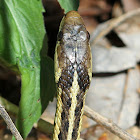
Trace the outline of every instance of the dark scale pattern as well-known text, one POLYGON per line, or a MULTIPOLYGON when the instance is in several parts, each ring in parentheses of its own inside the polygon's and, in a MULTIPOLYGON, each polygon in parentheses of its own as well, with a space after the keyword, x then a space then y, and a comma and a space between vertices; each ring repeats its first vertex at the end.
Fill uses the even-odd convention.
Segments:
POLYGON ((80 91, 77 96, 77 105, 75 111, 75 117, 76 115, 75 120, 75 122, 72 134, 72 140, 76 140, 78 135, 78 131, 81 114, 81 111, 83 107, 83 100, 85 93, 86 89, 90 88, 89 87, 90 82, 88 73, 85 67, 84 66, 79 64, 77 68, 78 78, 78 83, 80 87, 80 91))
POLYGON ((59 140, 63 140, 62 137, 62 133, 60 132, 58 136, 59 140))
POLYGON ((70 88, 72 85, 74 73, 74 69, 72 65, 72 64, 67 67, 63 69, 61 76, 59 79, 59 81, 57 85, 59 86, 57 87, 61 87, 62 91, 61 97, 62 101, 62 110, 63 110, 61 114, 61 124, 59 136, 58 136, 60 140, 63 139, 61 140, 65 140, 67 139, 67 135, 69 126, 69 122, 68 118, 69 114, 69 110, 71 106, 71 103, 72 99, 70 97, 70 88))
POLYGON ((72 135, 72 139, 76 138, 77 134, 77 129, 73 129, 72 135))
POLYGON ((84 92, 85 92, 88 87, 89 89, 90 79, 89 81, 89 76, 87 70, 83 65, 79 64, 77 68, 78 78, 78 83, 80 87, 80 90, 84 92))
POLYGON ((75 110, 75 114, 76 118, 75 116, 75 122, 72 134, 72 140, 76 140, 78 135, 78 130, 80 121, 81 111, 82 107, 83 109, 83 101, 81 101, 81 102, 77 104, 77 106, 75 110))

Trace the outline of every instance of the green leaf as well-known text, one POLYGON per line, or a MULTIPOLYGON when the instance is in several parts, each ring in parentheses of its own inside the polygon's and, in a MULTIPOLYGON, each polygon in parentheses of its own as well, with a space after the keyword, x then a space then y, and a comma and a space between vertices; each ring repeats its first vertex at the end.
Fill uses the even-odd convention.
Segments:
POLYGON ((21 74, 21 97, 19 111, 17 121, 17 127, 24 139, 25 139, 28 134, 33 126, 34 123, 37 122, 40 116, 46 107, 49 101, 53 99, 55 92, 54 73, 53 62, 50 58, 46 56, 47 54, 47 41, 45 37, 45 33, 43 17, 42 15, 43 9, 41 0, 0 0, 0 61, 7 65, 11 67, 15 66, 16 68, 18 65, 18 69, 21 74), (40 53, 43 54, 40 58, 40 53))
POLYGON ((78 11, 77 10, 79 6, 79 0, 58 0, 58 1, 60 4, 62 8, 63 10, 64 8, 64 13, 66 13, 72 10, 78 11))
POLYGON ((24 138, 25 138, 30 131, 33 125, 33 123, 37 121, 45 109, 49 102, 49 101, 53 99, 55 91, 54 74, 53 70, 54 68, 53 60, 51 58, 47 57, 42 57, 41 60, 40 64, 41 66, 41 70, 37 69, 33 70, 35 71, 21 70, 23 75, 21 77, 23 82, 21 91, 23 90, 24 95, 23 93, 20 103, 20 107, 19 114, 17 122, 17 127, 18 129, 21 133, 24 138))
POLYGON ((20 102, 20 106, 18 114, 17 125, 17 127, 23 138, 27 138, 26 137, 30 131, 32 127, 34 122, 36 122, 39 118, 41 114, 40 93, 40 87, 39 76, 36 76, 40 74, 40 70, 38 69, 34 69, 36 70, 31 71, 27 69, 22 69, 24 70, 21 70, 22 75, 21 73, 22 85, 21 90, 22 96, 20 102))
POLYGON ((40 0, 29 0, 31 1, 24 0, 26 1, 18 0, 0 0, 0 28, 0 57, 5 60, 9 62, 10 64, 14 65, 17 63, 21 66, 28 67, 32 64, 33 65, 38 66, 39 62, 39 52, 42 46, 41 45, 45 32, 43 25, 43 21, 42 16, 43 9, 40 0))

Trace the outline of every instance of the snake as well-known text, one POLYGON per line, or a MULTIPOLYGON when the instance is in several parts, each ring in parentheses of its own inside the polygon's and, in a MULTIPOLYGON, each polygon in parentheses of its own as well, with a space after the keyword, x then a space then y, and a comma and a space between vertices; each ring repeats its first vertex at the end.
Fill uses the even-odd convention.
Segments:
POLYGON ((89 42, 90 37, 89 33, 86 29, 83 19, 77 11, 69 11, 62 19, 62 20, 60 24, 59 31, 57 37, 57 41, 55 51, 54 61, 55 65, 55 80, 57 88, 57 104, 54 123, 54 127, 53 140, 79 140, 80 136, 80 132, 82 123, 82 118, 84 109, 85 101, 86 94, 89 88, 92 76, 92 59, 91 50, 89 42))

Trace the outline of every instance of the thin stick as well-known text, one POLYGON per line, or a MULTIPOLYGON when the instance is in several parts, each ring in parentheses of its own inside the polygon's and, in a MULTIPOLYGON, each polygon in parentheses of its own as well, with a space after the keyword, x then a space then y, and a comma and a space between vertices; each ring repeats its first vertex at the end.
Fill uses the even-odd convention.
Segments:
POLYGON ((129 76, 130 70, 129 68, 126 73, 125 81, 125 85, 124 86, 122 99, 120 105, 119 113, 118 118, 117 124, 118 123, 119 125, 121 116, 123 109, 124 103, 125 103, 127 91, 128 85, 129 76))
POLYGON ((91 109, 87 106, 85 106, 84 109, 84 115, 85 115, 91 119, 95 121, 99 124, 103 126, 110 131, 116 135, 123 140, 138 140, 138 139, 134 137, 125 131, 123 130, 110 120, 100 115, 91 109))
MULTIPOLYGON (((54 130, 53 126, 54 125, 50 123, 45 120, 44 120, 40 118, 38 122, 34 124, 34 128, 38 129, 38 130, 43 132, 44 133, 49 134, 53 134, 53 128, 54 130)), ((7 111, 8 112, 9 112, 14 115, 17 116, 18 114, 19 107, 9 101, 4 98, 0 96, 0 103, 3 107, 4 106, 7 111)))
MULTIPOLYGON (((107 120, 109 119, 103 117, 88 107, 86 105, 84 108, 84 114, 88 117, 95 121, 106 128, 110 131, 124 140, 139 140, 135 138, 120 128, 110 120, 107 120)), ((0 96, 0 100, 2 103, 3 105, 3 102, 6 102, 7 105, 4 104, 7 109, 9 108, 9 106, 9 104, 11 108, 12 104, 1 97, 0 96)), ((3 107, 2 108, 0 104, 0 114, 0 115, 5 113, 1 113, 3 111, 1 111, 2 109, 6 110, 3 107)), ((47 126, 47 123, 43 125, 40 125, 41 127, 40 131, 41 130, 44 128, 45 128, 44 125, 47 126)), ((46 133, 48 133, 52 134, 53 130, 52 132, 51 129, 49 133, 47 129, 46 131, 42 130, 46 133)), ((48 129, 48 127, 51 128, 54 126, 50 124, 48 125, 51 125, 47 127, 48 129)), ((20 139, 21 138, 17 138, 18 140, 22 140, 22 138, 20 139)), ((12 111, 14 110, 7 110, 11 112, 12 111)), ((37 123, 40 123, 41 119, 40 121, 37 123)), ((5 117, 4 117, 2 118, 7 118, 5 117)), ((37 128, 39 128, 38 126, 37 128)))
POLYGON ((109 33, 110 31, 118 26, 128 19, 139 14, 140 14, 140 8, 137 9, 132 11, 124 14, 117 18, 112 19, 104 23, 99 25, 95 30, 91 36, 91 44, 95 44, 98 40, 109 33))
POLYGON ((23 139, 15 126, 10 117, 2 105, 0 103, 0 114, 8 126, 12 133, 15 137, 17 140, 23 140, 23 139))

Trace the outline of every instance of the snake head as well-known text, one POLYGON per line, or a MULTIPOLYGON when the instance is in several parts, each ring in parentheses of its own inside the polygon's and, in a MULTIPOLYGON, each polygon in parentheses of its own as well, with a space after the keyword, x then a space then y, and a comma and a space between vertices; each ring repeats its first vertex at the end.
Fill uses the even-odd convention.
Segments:
POLYGON ((87 31, 82 18, 79 14, 79 13, 75 11, 71 11, 67 13, 63 18, 60 25, 60 29, 58 34, 58 38, 59 42, 61 40, 62 42, 60 43, 70 42, 74 41, 76 42, 80 41, 79 42, 83 41, 84 42, 89 41, 90 36, 89 35, 88 31, 87 31))

